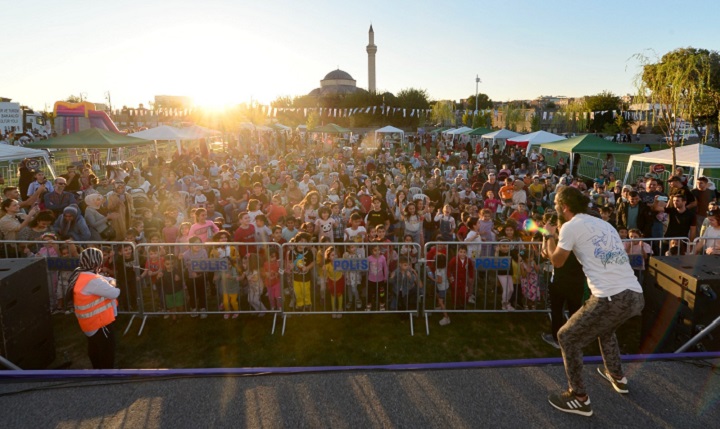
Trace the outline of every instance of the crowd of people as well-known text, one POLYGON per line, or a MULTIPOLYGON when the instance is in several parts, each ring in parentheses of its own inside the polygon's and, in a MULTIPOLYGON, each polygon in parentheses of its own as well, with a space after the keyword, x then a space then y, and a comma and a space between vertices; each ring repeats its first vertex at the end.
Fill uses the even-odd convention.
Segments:
MULTIPOLYGON (((127 291, 120 308, 131 309, 137 304, 136 282, 157 286, 161 308, 169 312, 186 308, 204 317, 208 306, 206 290, 216 294, 226 318, 236 317, 244 302, 253 310, 261 313, 268 309, 310 310, 321 301, 330 310, 392 310, 415 305, 426 276, 436 287, 427 293, 439 307, 463 308, 476 303, 475 290, 483 285, 469 260, 481 257, 511 257, 513 264, 497 273, 501 309, 510 311, 518 307, 532 309, 542 304, 551 269, 538 244, 543 225, 557 223, 553 200, 562 186, 577 188, 591 200, 590 213, 610 223, 626 239, 685 238, 664 246, 658 241, 626 243, 626 252, 647 258, 650 254, 695 252, 720 253, 720 213, 717 209, 717 192, 707 178, 699 177, 691 190, 681 168, 665 183, 651 172, 628 184, 616 179, 614 156, 608 155, 602 173, 595 179, 577 177, 564 157, 551 167, 540 153, 511 146, 502 147, 484 142, 449 140, 429 134, 414 136, 401 145, 387 139, 366 150, 367 142, 347 147, 294 135, 273 134, 262 137, 247 135, 220 147, 202 142, 166 159, 156 156, 137 166, 130 162, 97 171, 88 162, 70 166, 53 180, 31 159, 21 162, 19 187, 6 187, 0 213, 0 233, 6 242, 2 249, 5 257, 77 256, 81 243, 123 242, 149 245, 138 256, 134 246, 106 247, 106 274, 116 277, 120 288, 127 291), (226 258, 231 264, 221 274, 192 271, 191 260, 226 258), (353 258, 369 260, 368 272, 337 272, 329 261, 353 258), (285 253, 253 243, 289 243, 298 243, 285 253), (281 259, 293 272, 285 286, 277 274, 281 259), (426 250, 425 242, 450 242, 426 250), (249 243, 243 246, 222 244, 227 242, 249 243), (699 237, 696 247, 687 245, 699 237)), ((62 309, 64 272, 53 274, 53 306, 62 309)), ((446 312, 440 324, 451 323, 446 312)))

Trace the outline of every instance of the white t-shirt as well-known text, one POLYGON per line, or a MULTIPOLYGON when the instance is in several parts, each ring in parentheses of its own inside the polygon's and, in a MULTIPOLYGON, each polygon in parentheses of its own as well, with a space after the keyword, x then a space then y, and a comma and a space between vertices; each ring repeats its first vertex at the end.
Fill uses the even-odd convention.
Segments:
POLYGON ((628 256, 618 233, 610 223, 586 214, 578 214, 561 227, 558 246, 565 250, 573 252, 583 267, 584 272, 587 277, 589 289, 593 295, 599 298, 610 297, 626 290, 642 293, 642 289, 636 278, 630 265, 628 256))

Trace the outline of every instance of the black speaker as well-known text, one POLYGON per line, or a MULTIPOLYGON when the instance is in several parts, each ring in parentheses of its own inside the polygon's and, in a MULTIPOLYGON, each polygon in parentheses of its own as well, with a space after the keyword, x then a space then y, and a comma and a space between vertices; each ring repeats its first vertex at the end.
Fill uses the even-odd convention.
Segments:
MULTIPOLYGON (((651 257, 643 284, 646 305, 643 314, 641 353, 674 352, 714 320, 720 315, 720 255, 684 255, 682 256, 669 256, 651 257)), ((704 338, 691 350, 700 351, 720 351, 720 331, 712 332, 704 338)))
POLYGON ((13 363, 23 369, 44 369, 54 361, 56 354, 50 309, 47 267, 44 259, 26 258, 24 259, 0 259, 0 354, 13 363))

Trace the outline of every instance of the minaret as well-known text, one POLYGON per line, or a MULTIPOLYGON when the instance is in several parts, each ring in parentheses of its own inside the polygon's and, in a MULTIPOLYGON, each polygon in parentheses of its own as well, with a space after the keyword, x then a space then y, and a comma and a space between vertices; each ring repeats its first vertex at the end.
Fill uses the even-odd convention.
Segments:
POLYGON ((376 85, 375 62, 375 55, 377 51, 377 47, 374 43, 374 32, 371 24, 369 31, 369 43, 367 46, 366 50, 368 54, 368 91, 372 93, 376 93, 376 85))

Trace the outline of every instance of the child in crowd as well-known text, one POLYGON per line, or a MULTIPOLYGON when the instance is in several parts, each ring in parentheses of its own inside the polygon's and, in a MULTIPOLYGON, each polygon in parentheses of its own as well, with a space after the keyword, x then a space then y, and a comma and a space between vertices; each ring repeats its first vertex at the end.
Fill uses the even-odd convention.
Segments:
POLYGON ((456 229, 456 224, 455 220, 452 216, 452 206, 446 204, 443 208, 441 213, 438 209, 438 212, 434 219, 434 220, 438 225, 439 232, 438 239, 440 241, 452 241, 454 238, 454 232, 456 229))
MULTIPOLYGON (((185 289, 181 278, 180 269, 173 254, 167 254, 163 259, 163 265, 159 279, 160 292, 163 296, 166 308, 168 312, 172 313, 180 311, 185 304, 185 289)), ((177 317, 173 313, 172 320, 177 321, 177 317)))
POLYGON ((495 218, 497 213, 498 213, 498 209, 501 205, 501 201, 496 198, 495 194, 492 190, 488 190, 486 193, 487 196, 484 201, 483 205, 484 209, 489 210, 492 214, 493 219, 495 218))
POLYGON ((319 208, 318 213, 319 218, 315 220, 315 231, 316 231, 318 240, 321 241, 324 236, 330 241, 327 242, 333 242, 334 238, 334 234, 335 220, 331 216, 331 210, 327 207, 324 206, 319 208))
MULTIPOLYGON (((41 235, 41 239, 45 241, 45 245, 38 250, 36 254, 32 252, 30 246, 25 247, 25 253, 27 257, 55 258, 60 256, 59 245, 51 242, 57 240, 56 234, 52 232, 46 232, 41 235)), ((58 282, 58 272, 51 272, 51 280, 48 285, 49 295, 52 299, 56 300, 56 306, 51 305, 51 312, 57 313, 64 310, 63 300, 64 296, 61 292, 58 282)))
POLYGON ((376 301, 380 311, 385 311, 385 291, 387 286, 388 274, 388 267, 386 259, 382 254, 379 246, 375 245, 370 247, 371 254, 368 257, 368 301, 366 311, 372 310, 376 301))
MULTIPOLYGON (((161 256, 159 247, 155 246, 150 246, 148 249, 148 255, 143 272, 140 278, 147 279, 152 286, 152 290, 156 291, 162 273, 162 269, 164 265, 164 262, 161 256)), ((161 302, 164 308, 164 295, 160 293, 161 302)))
POLYGON ((333 318, 342 318, 343 304, 343 297, 345 289, 345 283, 343 271, 337 270, 334 269, 334 262, 336 258, 336 252, 335 248, 331 246, 325 250, 323 269, 327 284, 327 289, 330 296, 332 315, 333 318))
POLYGON ((257 216, 263 214, 261 208, 261 202, 256 199, 249 199, 247 207, 247 211, 249 218, 249 222, 254 225, 256 220, 257 216))
POLYGON ((470 230, 467 223, 470 219, 470 214, 464 211, 460 213, 460 223, 457 228, 456 235, 458 241, 465 241, 467 235, 470 230))
POLYGON ((293 217, 288 217, 285 222, 285 226, 282 230, 282 237, 286 242, 290 242, 300 231, 295 228, 296 224, 296 219, 293 217))
MULTIPOLYGON (((255 233, 256 229, 254 224, 251 222, 249 214, 246 212, 241 212, 238 214, 239 226, 235 231, 233 237, 233 241, 244 243, 256 243, 255 233)), ((247 253, 257 252, 256 246, 251 245, 238 246, 239 257, 244 257, 247 253)))
MULTIPOLYGON (((502 310, 511 311, 515 309, 510 302, 514 289, 513 282, 514 269, 513 265, 511 260, 506 270, 497 270, 497 279, 502 288, 502 310)), ((498 246, 495 252, 495 257, 502 258, 513 258, 513 254, 509 242, 510 240, 506 238, 501 238, 498 246)))
POLYGON ((619 236, 620 236, 621 240, 625 240, 628 239, 628 228, 623 226, 621 226, 617 228, 619 236))
POLYGON ((272 229, 272 234, 270 238, 270 242, 276 243, 280 245, 286 243, 286 240, 283 238, 282 233, 283 228, 279 225, 275 225, 272 229))
POLYGON ((628 231, 628 238, 632 240, 623 243, 627 254, 630 258, 631 266, 639 280, 642 280, 642 273, 644 272, 647 260, 653 253, 652 247, 646 242, 642 241, 643 235, 641 231, 637 228, 633 228, 628 231))
MULTIPOLYGON (((193 261, 204 260, 208 259, 208 255, 204 246, 198 245, 203 242, 199 237, 195 236, 188 239, 190 244, 182 255, 183 263, 185 270, 185 283, 188 289, 190 305, 193 313, 200 311, 200 318, 204 320, 207 316, 206 311, 207 304, 206 289, 206 273, 193 268, 193 261)), ((192 317, 197 317, 197 314, 193 314, 192 317)))
POLYGON ((457 249, 457 255, 451 258, 447 268, 447 274, 453 294, 453 307, 457 309, 464 309, 466 304, 475 304, 475 297, 473 289, 475 273, 473 262, 468 256, 467 245, 459 245, 457 249))
POLYGON ((539 268, 535 262, 532 251, 532 247, 528 250, 521 250, 518 252, 519 258, 519 266, 521 274, 520 282, 523 294, 526 300, 525 309, 535 310, 537 302, 540 298, 538 280, 538 274, 539 268))
POLYGON ((403 218, 404 224, 403 226, 406 236, 410 236, 412 241, 421 245, 423 245, 423 215, 417 213, 417 206, 412 203, 407 203, 403 212, 403 218))
POLYGON ((264 279, 271 310, 282 310, 282 301, 281 284, 279 272, 280 268, 279 259, 279 250, 276 248, 270 248, 268 252, 269 258, 263 264, 262 274, 264 279))
MULTIPOLYGON (((449 288, 449 282, 447 272, 447 256, 443 254, 438 254, 436 258, 436 268, 434 278, 436 286, 436 296, 438 307, 443 311, 446 309, 445 304, 447 291, 449 288)), ((450 319, 447 312, 443 312, 443 319, 440 320, 439 325, 444 326, 450 324, 450 319)))
MULTIPOLYGON (((358 271, 351 271, 347 273, 347 285, 349 286, 352 297, 349 296, 346 302, 346 310, 350 310, 351 306, 351 301, 354 300, 356 310, 361 310, 362 306, 362 300, 360 299, 359 290, 362 280, 362 274, 358 271)), ((343 259, 364 259, 364 251, 356 244, 352 244, 346 247, 346 251, 343 255, 343 259)))
POLYGON ((307 233, 301 232, 291 242, 297 243, 291 250, 288 255, 288 266, 292 267, 293 283, 293 287, 295 298, 295 309, 299 311, 304 310, 309 312, 312 308, 312 272, 315 265, 315 257, 311 248, 304 245, 309 242, 311 238, 307 233))
MULTIPOLYGON (((180 228, 176 224, 176 216, 175 219, 169 211, 165 213, 163 220, 164 220, 164 226, 162 229, 163 242, 167 243, 176 243, 180 235, 180 228)), ((188 230, 189 232, 189 225, 188 230)))
POLYGON ((259 312, 258 317, 264 316, 266 310, 267 310, 261 300, 263 289, 263 285, 260 270, 260 264, 258 254, 254 253, 250 253, 242 260, 243 268, 248 284, 248 302, 254 310, 259 312))
POLYGON ((400 249, 400 257, 406 257, 413 268, 418 262, 419 249, 413 245, 413 238, 411 234, 406 234, 403 240, 405 244, 402 245, 400 249))
POLYGON ((398 268, 389 276, 389 283, 392 285, 393 297, 391 304, 391 310, 415 310, 417 307, 418 290, 422 287, 418 273, 412 268, 408 259, 404 257, 400 257, 398 268))
POLYGON ((337 203, 333 203, 331 206, 331 218, 334 222, 333 227, 333 242, 338 243, 342 243, 344 240, 344 230, 346 225, 340 212, 340 205, 337 203))
POLYGON ((345 242, 351 242, 356 241, 354 237, 360 237, 360 242, 364 239, 367 234, 365 227, 361 226, 362 217, 357 213, 353 213, 350 217, 350 224, 351 226, 345 229, 345 242))
MULTIPOLYGON (((228 269, 223 271, 218 271, 214 273, 214 279, 217 290, 223 295, 223 309, 226 311, 239 311, 239 302, 238 298, 240 291, 240 286, 238 282, 242 276, 238 271, 239 258, 237 248, 226 244, 229 240, 229 233, 226 231, 220 231, 213 236, 213 240, 216 244, 210 252, 210 259, 223 259, 227 261, 228 269)), ((223 317, 228 320, 231 316, 227 312, 223 317)), ((232 316, 233 320, 239 316, 236 312, 232 316)))
MULTIPOLYGON (((330 247, 326 246, 318 246, 316 255, 315 264, 317 268, 314 272, 315 277, 316 293, 319 293, 320 303, 324 308, 326 291, 326 280, 324 267, 325 263, 325 258, 326 250, 330 247)), ((331 240, 325 236, 320 236, 320 242, 326 244, 331 243, 331 240)))
POLYGON ((264 214, 260 214, 255 217, 255 241, 260 243, 264 243, 269 242, 272 234, 272 231, 268 225, 268 219, 264 214))

